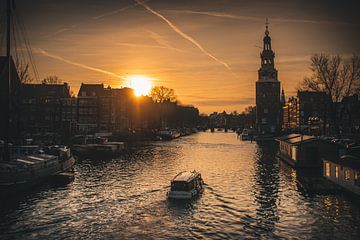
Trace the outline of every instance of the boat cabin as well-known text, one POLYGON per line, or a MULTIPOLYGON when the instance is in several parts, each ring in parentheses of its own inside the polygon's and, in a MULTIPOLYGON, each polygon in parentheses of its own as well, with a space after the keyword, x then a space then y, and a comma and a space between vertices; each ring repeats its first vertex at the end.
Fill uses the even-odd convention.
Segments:
POLYGON ((324 166, 323 167, 323 176, 327 179, 331 181, 345 189, 359 196, 360 196, 360 146, 354 147, 347 150, 346 154, 342 155, 338 155, 334 154, 326 156, 322 158, 324 166))
POLYGON ((195 171, 191 172, 182 172, 175 176, 171 182, 171 190, 169 193, 169 198, 180 199, 189 199, 199 194, 203 191, 203 181, 201 177, 201 174, 195 171))

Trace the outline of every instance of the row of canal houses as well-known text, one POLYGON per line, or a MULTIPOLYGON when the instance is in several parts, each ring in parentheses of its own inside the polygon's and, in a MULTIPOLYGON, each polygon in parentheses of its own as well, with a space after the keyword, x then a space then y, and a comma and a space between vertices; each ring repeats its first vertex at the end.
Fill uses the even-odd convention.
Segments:
POLYGON ((297 169, 318 171, 322 176, 324 178, 341 187, 342 189, 360 196, 360 146, 351 146, 351 144, 339 143, 333 142, 329 140, 323 139, 313 136, 298 134, 291 134, 277 138, 279 145, 278 157, 292 166, 297 169))

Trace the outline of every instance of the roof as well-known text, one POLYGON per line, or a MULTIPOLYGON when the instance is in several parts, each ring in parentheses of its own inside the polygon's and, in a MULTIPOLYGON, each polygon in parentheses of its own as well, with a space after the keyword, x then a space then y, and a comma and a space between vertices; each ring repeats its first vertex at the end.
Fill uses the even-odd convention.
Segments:
POLYGON ((352 148, 348 149, 347 154, 355 156, 360 158, 360 146, 353 146, 355 147, 350 147, 352 148))
POLYGON ((301 136, 301 134, 296 134, 292 133, 294 134, 285 135, 277 138, 276 140, 279 141, 285 141, 285 140, 301 136))
POLYGON ((327 96, 325 92, 321 92, 309 91, 298 91, 297 96, 298 94, 298 98, 304 98, 309 97, 322 98, 326 99, 327 96))
MULTIPOLYGON (((104 90, 104 85, 102 84, 86 84, 82 83, 78 93, 78 97, 79 95, 80 97, 82 92, 86 92, 87 94, 85 95, 88 95, 88 93, 95 93, 96 96, 101 96, 103 94, 104 90)), ((89 96, 91 96, 90 94, 89 96)))
POLYGON ((308 143, 319 139, 315 138, 317 137, 307 135, 295 134, 292 134, 277 138, 277 141, 282 142, 284 142, 293 145, 297 145, 305 143, 308 143))
POLYGON ((311 141, 317 140, 317 138, 313 136, 303 135, 298 137, 288 139, 288 140, 285 141, 289 143, 289 144, 296 145, 304 143, 313 142, 311 141))
POLYGON ((323 159, 326 160, 327 160, 340 165, 349 167, 353 169, 360 170, 360 157, 352 155, 344 155, 340 157, 336 156, 330 156, 326 158, 323 159))
POLYGON ((71 97, 70 92, 70 88, 68 84, 67 83, 64 83, 60 84, 23 84, 22 87, 21 92, 22 96, 27 97, 35 97, 40 98, 38 97, 57 98, 69 98, 71 97))
POLYGON ((194 172, 182 172, 175 176, 173 180, 171 181, 183 181, 188 182, 192 180, 199 175, 201 175, 197 172, 193 171, 194 172))

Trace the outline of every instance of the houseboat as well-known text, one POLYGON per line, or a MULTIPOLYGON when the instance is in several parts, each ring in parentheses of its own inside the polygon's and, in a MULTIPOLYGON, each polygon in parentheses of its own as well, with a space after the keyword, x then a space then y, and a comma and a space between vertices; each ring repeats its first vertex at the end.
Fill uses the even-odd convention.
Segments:
POLYGON ((79 157, 94 157, 98 156, 105 157, 111 157, 119 155, 124 152, 126 148, 124 142, 109 142, 107 138, 106 137, 84 136, 78 136, 77 139, 81 143, 79 144, 74 144, 72 145, 72 149, 75 155, 79 157))
POLYGON ((321 167, 321 161, 319 153, 320 149, 320 144, 321 144, 319 139, 313 136, 304 135, 300 134, 292 134, 283 136, 276 139, 279 143, 279 149, 277 157, 286 162, 292 166, 296 168, 310 168, 321 167))
POLYGON ((322 158, 323 162, 323 176, 327 179, 341 187, 346 190, 355 194, 360 197, 360 147, 354 147, 347 150, 345 154, 341 154, 337 155, 333 154, 322 158))
POLYGON ((193 172, 182 172, 175 176, 171 182, 171 189, 169 193, 168 194, 168 198, 171 199, 191 199, 196 196, 197 196, 203 192, 203 187, 204 183, 200 173, 195 171, 191 171, 193 172))
POLYGON ((65 173, 72 172, 75 163, 75 160, 71 153, 69 148, 64 146, 53 146, 42 149, 34 146, 29 147, 27 146, 22 147, 18 146, 11 150, 11 158, 7 161, 0 161, 0 192, 8 194, 16 194, 16 193, 43 182, 44 181, 65 173), (29 151, 33 149, 33 153, 29 151))

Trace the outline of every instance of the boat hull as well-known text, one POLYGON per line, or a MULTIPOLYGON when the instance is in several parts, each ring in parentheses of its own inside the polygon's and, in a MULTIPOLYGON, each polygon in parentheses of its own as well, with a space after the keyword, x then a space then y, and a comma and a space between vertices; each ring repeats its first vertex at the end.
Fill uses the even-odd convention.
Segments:
POLYGON ((24 176, 23 178, 14 176, 15 174, 19 174, 20 170, 9 173, 9 176, 3 176, 0 185, 0 193, 3 194, 10 195, 19 194, 29 190, 30 189, 43 183, 51 183, 52 179, 56 177, 61 174, 72 171, 76 161, 74 157, 72 156, 67 159, 60 161, 58 165, 54 167, 47 169, 46 168, 41 171, 27 170, 23 170, 23 172, 27 171, 31 171, 31 173, 24 173, 19 176, 24 176), (8 181, 5 180, 8 179, 8 181))

